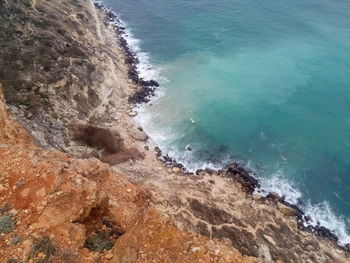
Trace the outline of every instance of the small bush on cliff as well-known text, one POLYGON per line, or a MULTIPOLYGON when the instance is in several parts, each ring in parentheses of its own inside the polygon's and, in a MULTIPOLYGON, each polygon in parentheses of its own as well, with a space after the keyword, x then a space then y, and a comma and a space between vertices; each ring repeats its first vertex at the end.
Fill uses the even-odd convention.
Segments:
POLYGON ((18 236, 14 236, 10 241, 10 245, 14 246, 20 243, 21 241, 22 243, 22 238, 18 236))
POLYGON ((6 263, 23 263, 23 262, 19 260, 14 258, 9 258, 11 259, 8 259, 6 263))
POLYGON ((6 212, 10 211, 10 206, 6 203, 0 207, 0 214, 2 214, 6 212))
POLYGON ((6 214, 0 217, 0 233, 4 233, 7 234, 13 231, 15 227, 16 224, 16 220, 12 214, 6 214))
POLYGON ((96 251, 100 251, 109 250, 113 247, 114 243, 115 242, 111 239, 111 235, 110 231, 98 231, 95 235, 88 237, 85 242, 84 247, 88 248, 89 250, 96 251))
POLYGON ((46 237, 42 237, 35 240, 32 247, 29 259, 32 259, 36 261, 34 262, 41 263, 48 263, 52 262, 52 257, 55 253, 56 250, 52 242, 49 237, 45 236, 46 237), (42 254, 44 255, 42 258, 42 254))

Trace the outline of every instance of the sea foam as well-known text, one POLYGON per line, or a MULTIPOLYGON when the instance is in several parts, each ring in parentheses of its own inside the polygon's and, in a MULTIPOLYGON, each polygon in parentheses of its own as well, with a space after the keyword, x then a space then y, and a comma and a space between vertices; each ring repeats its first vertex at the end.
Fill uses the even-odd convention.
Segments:
MULTIPOLYGON (((311 219, 308 223, 304 222, 305 226, 309 225, 314 226, 318 224, 328 229, 338 236, 338 243, 343 246, 350 243, 350 236, 348 232, 344 218, 335 214, 327 201, 313 205, 308 199, 305 205, 301 204, 302 197, 302 193, 293 182, 285 178, 281 170, 277 171, 269 176, 261 175, 254 167, 251 162, 244 162, 241 160, 234 160, 228 157, 219 163, 201 161, 195 158, 195 152, 186 151, 185 149, 169 148, 166 142, 174 140, 178 135, 175 131, 167 130, 165 126, 161 129, 152 124, 155 116, 149 112, 149 107, 163 96, 165 95, 165 89, 161 86, 157 90, 155 95, 148 104, 137 105, 136 108, 139 113, 135 120, 141 125, 151 138, 164 152, 184 165, 188 170, 193 172, 199 169, 203 169, 207 168, 219 170, 229 163, 234 161, 243 165, 247 170, 252 172, 251 174, 258 179, 261 185, 261 189, 255 191, 264 196, 271 192, 275 192, 279 195, 284 197, 287 202, 294 205, 298 205, 311 219)), ((126 29, 121 35, 127 42, 130 49, 139 62, 136 66, 139 77, 145 80, 157 80, 161 85, 170 81, 162 74, 162 68, 154 66, 150 61, 150 57, 148 53, 142 51, 141 45, 141 41, 132 34, 132 29, 114 12, 118 19, 110 23, 126 29)), ((101 1, 94 2, 101 4, 101 1)), ((260 135, 265 137, 265 133, 260 135)))

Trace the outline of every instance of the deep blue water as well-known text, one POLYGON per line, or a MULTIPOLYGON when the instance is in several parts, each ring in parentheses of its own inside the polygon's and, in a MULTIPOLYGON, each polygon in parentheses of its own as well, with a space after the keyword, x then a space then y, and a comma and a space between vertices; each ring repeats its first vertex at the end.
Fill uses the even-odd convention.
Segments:
POLYGON ((155 67, 149 70, 146 61, 140 69, 143 76, 158 78, 162 84, 159 98, 150 106, 141 106, 139 118, 145 129, 162 149, 192 169, 207 166, 221 166, 215 160, 237 159, 255 172, 260 179, 265 190, 273 191, 286 196, 288 201, 299 204, 317 221, 331 229, 339 235, 342 243, 350 243, 350 115, 350 0, 296 0, 292 1, 252 0, 127 0, 105 0, 106 5, 113 8, 140 42, 130 44, 146 53, 139 54, 142 59, 147 59, 155 67), (194 149, 190 152, 185 149, 189 145, 194 149))

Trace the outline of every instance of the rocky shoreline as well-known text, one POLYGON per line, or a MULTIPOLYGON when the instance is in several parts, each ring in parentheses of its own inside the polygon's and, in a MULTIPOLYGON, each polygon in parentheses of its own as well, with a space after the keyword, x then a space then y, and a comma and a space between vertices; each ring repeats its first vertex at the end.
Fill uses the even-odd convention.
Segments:
POLYGON ((219 171, 207 169, 190 173, 180 164, 157 148, 133 119, 137 113, 132 109, 134 105, 148 102, 159 84, 155 81, 144 81, 137 74, 137 58, 123 37, 125 30, 118 22, 115 14, 100 4, 94 4, 89 0, 69 0, 65 2, 31 1, 24 3, 0 3, 4 11, 15 10, 10 22, 0 16, 7 33, 16 32, 16 39, 10 33, 5 44, 6 57, 0 53, 1 70, 14 71, 23 61, 6 61, 17 52, 8 43, 18 43, 22 53, 27 51, 36 58, 15 74, 22 76, 32 76, 14 84, 2 78, 4 72, 0 70, 0 82, 4 82, 5 98, 10 106, 11 117, 24 126, 25 130, 10 118, 0 91, 0 232, 0 257, 12 262, 73 262, 158 263, 191 262, 270 263, 349 262, 349 252, 339 247, 333 234, 327 229, 303 228, 304 213, 296 207, 287 203, 282 197, 272 193, 265 197, 254 194, 260 183, 238 164, 232 164, 219 171), (17 85, 21 86, 19 96, 13 96, 10 90, 17 85), (36 95, 43 99, 32 105, 36 95), (22 24, 23 17, 31 23, 22 24), (39 60, 43 55, 47 60, 39 60), (1 225, 6 221, 10 225, 1 225))
MULTIPOLYGON (((132 105, 136 105, 149 102, 151 97, 155 95, 155 91, 159 84, 157 81, 153 80, 146 81, 139 77, 137 70, 137 65, 139 61, 136 54, 132 51, 123 35, 125 32, 125 27, 119 26, 120 22, 119 18, 115 13, 100 2, 95 2, 95 7, 106 14, 106 23, 111 24, 116 33, 116 35, 125 54, 125 63, 129 66, 128 77, 141 88, 129 97, 129 101, 132 105)), ((212 175, 228 177, 242 184, 247 193, 251 194, 260 189, 260 183, 252 175, 237 163, 233 163, 222 169, 218 170, 209 169, 198 170, 193 173, 187 171, 183 165, 167 155, 163 155, 161 150, 156 146, 154 150, 158 159, 162 161, 167 167, 180 169, 184 175, 189 175, 205 173, 212 175)), ((314 234, 320 237, 330 239, 338 244, 338 237, 327 228, 319 225, 315 226, 308 224, 310 220, 299 207, 288 202, 282 197, 275 193, 268 193, 266 197, 260 197, 270 200, 275 203, 280 202, 286 206, 294 210, 298 223, 300 229, 314 234)), ((340 248, 350 252, 350 243, 345 246, 338 245, 340 248)))
POLYGON ((155 90, 159 85, 158 81, 152 80, 145 80, 139 77, 137 70, 137 66, 139 63, 137 56, 132 50, 129 46, 126 40, 123 36, 126 28, 123 26, 118 26, 120 23, 120 21, 116 14, 112 11, 99 2, 94 2, 95 7, 105 13, 106 17, 106 24, 112 26, 116 33, 116 37, 118 38, 120 46, 123 50, 125 55, 125 64, 128 65, 128 77, 132 80, 134 84, 138 85, 139 89, 132 94, 129 98, 129 102, 132 104, 136 104, 145 103, 149 102, 151 97, 155 95, 155 90))

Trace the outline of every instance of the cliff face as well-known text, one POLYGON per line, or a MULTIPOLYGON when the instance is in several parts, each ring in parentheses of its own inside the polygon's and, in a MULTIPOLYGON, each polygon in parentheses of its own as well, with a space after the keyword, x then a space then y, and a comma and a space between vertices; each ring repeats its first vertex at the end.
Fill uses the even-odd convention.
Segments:
POLYGON ((208 239, 189 232, 182 231, 175 227, 172 219, 149 205, 150 195, 148 191, 131 183, 124 175, 117 173, 108 166, 95 159, 76 159, 57 151, 45 150, 34 145, 22 127, 9 118, 0 90, 0 125, 1 129, 0 148, 0 254, 1 262, 146 262, 256 262, 243 256, 228 243, 208 239))
POLYGON ((9 118, 7 110, 7 106, 5 102, 2 90, 2 87, 0 83, 0 132, 0 141, 2 142, 6 142, 6 144, 10 145, 21 144, 24 146, 28 146, 32 145, 32 140, 22 128, 14 121, 10 119, 9 118))
POLYGON ((129 107, 125 103, 126 99, 136 87, 126 78, 128 69, 124 62, 125 58, 114 32, 105 26, 102 13, 98 13, 91 1, 87 0, 60 0, 56 1, 42 0, 38 1, 20 0, 10 1, 1 1, 0 32, 0 80, 3 84, 6 100, 12 106, 10 109, 12 113, 34 137, 36 142, 43 146, 56 148, 77 155, 91 154, 85 145, 75 143, 73 126, 78 123, 105 126, 116 126, 120 120, 122 111, 129 107))
POLYGON ((4 83, 4 95, 0 93, 0 259, 10 262, 163 262, 285 262, 323 262, 335 263, 350 262, 348 254, 332 241, 301 230, 297 222, 296 211, 280 202, 278 198, 264 198, 249 194, 245 183, 235 171, 217 175, 203 171, 197 175, 183 174, 179 168, 167 167, 156 159, 145 134, 131 120, 128 98, 138 87, 131 82, 121 41, 104 22, 107 16, 87 0, 2 0, 0 4, 0 81, 4 83), (7 107, 12 115, 24 128, 8 117, 7 107))

